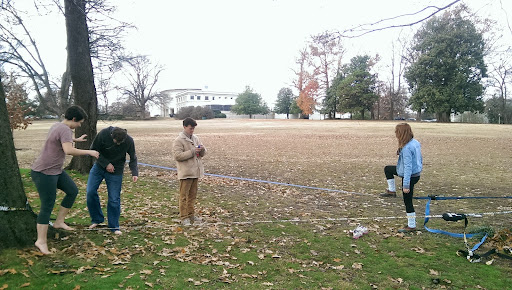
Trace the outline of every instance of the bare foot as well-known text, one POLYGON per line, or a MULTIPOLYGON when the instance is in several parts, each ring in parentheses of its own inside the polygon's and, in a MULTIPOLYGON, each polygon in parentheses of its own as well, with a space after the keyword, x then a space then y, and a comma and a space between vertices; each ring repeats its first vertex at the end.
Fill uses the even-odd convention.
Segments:
POLYGON ((54 228, 58 228, 70 231, 72 231, 75 229, 69 226, 64 223, 60 224, 54 223, 53 226, 54 228))
POLYGON ((116 230, 115 232, 114 230, 114 234, 118 235, 122 235, 122 232, 120 230, 116 230))
POLYGON ((95 223, 92 223, 89 227, 89 229, 93 229, 97 227, 99 224, 95 223))
POLYGON ((47 243, 43 243, 38 241, 36 241, 34 245, 37 247, 42 254, 47 255, 51 254, 51 253, 48 249, 47 243))

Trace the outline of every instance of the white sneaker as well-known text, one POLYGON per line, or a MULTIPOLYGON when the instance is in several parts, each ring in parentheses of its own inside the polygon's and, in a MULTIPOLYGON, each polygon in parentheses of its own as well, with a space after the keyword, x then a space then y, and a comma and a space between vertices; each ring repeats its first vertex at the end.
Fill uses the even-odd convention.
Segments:
POLYGON ((364 235, 368 233, 368 229, 365 227, 360 225, 355 229, 353 231, 353 238, 356 239, 357 239, 364 235))
POLYGON ((191 221, 190 218, 186 218, 181 221, 181 222, 183 226, 189 226, 191 225, 191 221))

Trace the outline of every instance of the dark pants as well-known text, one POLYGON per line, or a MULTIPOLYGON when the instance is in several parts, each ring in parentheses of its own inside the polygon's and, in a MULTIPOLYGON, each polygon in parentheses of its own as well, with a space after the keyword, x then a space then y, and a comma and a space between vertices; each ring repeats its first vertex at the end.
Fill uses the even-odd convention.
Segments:
MULTIPOLYGON (((415 184, 419 181, 420 177, 421 176, 412 177, 411 175, 410 184, 410 192, 406 194, 406 193, 403 194, 403 198, 407 213, 411 213, 415 212, 413 205, 412 198, 413 200, 413 193, 415 184)), ((388 179, 394 179, 394 176, 398 176, 396 166, 388 165, 389 166, 385 166, 384 171, 387 180, 388 179)), ((402 189, 403 187, 403 177, 402 179, 402 189)))
POLYGON ((31 177, 36 186, 41 202, 40 212, 37 218, 37 224, 48 224, 49 222, 51 213, 55 203, 57 189, 61 189, 66 194, 61 204, 62 207, 67 208, 71 208, 75 200, 78 193, 78 188, 74 182, 65 171, 58 175, 48 175, 31 170, 31 177))

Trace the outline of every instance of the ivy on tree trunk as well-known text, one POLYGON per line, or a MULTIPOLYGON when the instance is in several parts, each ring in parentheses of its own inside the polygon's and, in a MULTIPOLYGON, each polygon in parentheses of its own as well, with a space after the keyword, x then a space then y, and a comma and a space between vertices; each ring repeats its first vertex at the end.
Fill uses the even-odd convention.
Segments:
POLYGON ((0 156, 2 156, 2 164, 0 167, 0 208, 0 241, 0 249, 12 247, 21 247, 29 245, 35 241, 36 235, 36 216, 27 205, 27 198, 24 191, 15 151, 14 142, 5 100, 5 93, 0 79, 0 156), (11 211, 5 211, 5 207, 16 209, 11 211))

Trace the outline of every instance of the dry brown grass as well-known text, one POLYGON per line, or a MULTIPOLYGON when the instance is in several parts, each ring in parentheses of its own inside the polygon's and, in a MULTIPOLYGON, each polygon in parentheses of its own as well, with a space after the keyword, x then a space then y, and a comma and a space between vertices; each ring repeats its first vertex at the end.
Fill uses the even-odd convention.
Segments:
MULTIPOLYGON (((400 199, 384 200, 376 197, 386 186, 382 167, 396 162, 396 142, 394 131, 395 122, 355 121, 265 120, 199 120, 196 133, 209 151, 204 160, 206 171, 210 173, 358 192, 365 195, 347 195, 279 187, 281 195, 272 197, 283 213, 286 207, 294 206, 306 211, 307 207, 316 204, 311 210, 317 209, 316 214, 325 217, 336 217, 340 215, 362 216, 375 215, 403 214, 403 207, 400 199), (370 207, 371 211, 361 209, 361 204, 370 207)), ((503 125, 450 124, 413 122, 411 125, 416 138, 421 142, 424 159, 424 170, 416 191, 416 196, 435 194, 445 196, 511 196, 512 176, 510 146, 512 139, 512 127, 503 125)), ((182 128, 181 121, 167 119, 151 121, 121 121, 110 123, 98 122, 98 130, 110 125, 127 128, 130 135, 135 139, 139 162, 170 167, 175 167, 172 155, 172 142, 182 128)), ((37 121, 26 130, 13 132, 20 167, 28 168, 39 152, 52 121, 37 121)), ((229 196, 243 205, 233 206, 233 210, 246 211, 248 206, 254 209, 266 206, 256 197, 269 198, 265 195, 278 187, 235 181, 220 189, 225 198, 229 196)), ((433 214, 449 211, 484 212, 510 210, 512 205, 511 199, 499 200, 486 199, 481 201, 467 200, 452 202, 439 202, 433 205, 433 214)), ((418 215, 424 211, 424 202, 416 201, 418 215)), ((216 184, 218 178, 208 177, 203 184, 216 184)), ((510 216, 501 215, 497 219, 509 224, 510 216)), ((267 210, 261 217, 275 216, 267 210)), ((298 212, 292 212, 289 217, 298 216, 298 212)))

